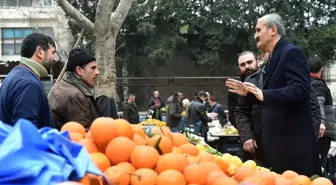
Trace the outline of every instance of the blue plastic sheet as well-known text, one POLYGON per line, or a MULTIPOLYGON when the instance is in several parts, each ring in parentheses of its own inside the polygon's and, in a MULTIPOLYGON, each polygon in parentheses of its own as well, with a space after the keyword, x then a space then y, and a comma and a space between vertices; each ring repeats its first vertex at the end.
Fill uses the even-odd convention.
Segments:
POLYGON ((89 154, 84 147, 70 140, 68 132, 61 133, 58 130, 46 127, 39 130, 29 121, 23 119, 19 119, 13 128, 8 125, 0 122, 0 185, 52 185, 67 181, 78 181, 87 173, 89 173, 103 176, 103 174, 92 162, 89 154))

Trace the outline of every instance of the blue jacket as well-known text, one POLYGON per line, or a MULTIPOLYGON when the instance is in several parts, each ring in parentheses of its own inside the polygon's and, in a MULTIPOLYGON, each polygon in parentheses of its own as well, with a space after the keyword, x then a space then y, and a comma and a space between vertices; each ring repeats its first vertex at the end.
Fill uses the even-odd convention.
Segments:
POLYGON ((39 78, 29 69, 21 66, 17 66, 11 70, 11 71, 4 80, 0 89, 0 120, 5 123, 10 125, 14 125, 18 119, 23 118, 29 120, 36 125, 37 128, 41 128, 47 126, 51 126, 51 115, 47 97, 46 93, 42 84, 39 78))

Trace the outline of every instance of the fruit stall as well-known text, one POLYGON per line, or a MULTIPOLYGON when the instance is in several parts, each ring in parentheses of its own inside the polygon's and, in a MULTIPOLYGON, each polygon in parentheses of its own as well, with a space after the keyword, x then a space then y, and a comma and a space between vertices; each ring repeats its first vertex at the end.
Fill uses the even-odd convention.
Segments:
POLYGON ((60 132, 54 129, 46 128, 38 130, 29 121, 21 120, 13 127, 2 126, 0 130, 2 163, 6 164, 2 172, 16 160, 15 172, 7 173, 7 178, 0 178, 0 184, 58 184, 70 181, 77 182, 83 185, 201 185, 236 185, 240 184, 251 185, 332 185, 331 181, 322 177, 307 177, 288 170, 281 174, 277 174, 269 169, 257 166, 254 161, 243 162, 239 157, 226 153, 221 153, 206 144, 201 137, 193 134, 172 133, 167 126, 156 126, 149 130, 144 130, 141 125, 131 125, 126 120, 102 117, 95 120, 87 132, 81 124, 74 122, 69 122, 64 125, 60 132), (21 156, 17 154, 21 151, 21 156))

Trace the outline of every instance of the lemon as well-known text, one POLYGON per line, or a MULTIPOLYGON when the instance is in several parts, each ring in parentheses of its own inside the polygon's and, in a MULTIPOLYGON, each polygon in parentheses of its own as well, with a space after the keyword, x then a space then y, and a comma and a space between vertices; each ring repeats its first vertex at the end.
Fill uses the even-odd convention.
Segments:
POLYGON ((251 160, 249 160, 245 162, 244 161, 243 166, 249 166, 255 169, 257 169, 257 165, 255 161, 251 160))
POLYGON ((236 156, 232 156, 230 160, 230 163, 234 164, 238 166, 242 165, 243 164, 242 160, 238 157, 236 156))
POLYGON ((228 162, 231 160, 232 155, 228 153, 224 153, 226 154, 223 154, 221 158, 225 161, 228 162))
POLYGON ((207 149, 201 144, 197 144, 196 147, 199 151, 205 151, 207 149))

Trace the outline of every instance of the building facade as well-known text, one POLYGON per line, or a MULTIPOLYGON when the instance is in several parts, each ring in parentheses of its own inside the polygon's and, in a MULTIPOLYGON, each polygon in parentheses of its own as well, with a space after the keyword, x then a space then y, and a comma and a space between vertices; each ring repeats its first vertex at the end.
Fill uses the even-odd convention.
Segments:
MULTIPOLYGON (((0 0, 0 42, 1 40, 0 49, 0 65, 6 66, 6 67, 20 60, 21 45, 24 38, 28 35, 34 32, 38 32, 43 33, 53 38, 56 44, 57 60, 61 62, 65 62, 67 54, 72 46, 73 39, 63 10, 57 6, 54 0, 0 0)), ((52 74, 47 78, 42 80, 47 93, 49 92, 53 83, 52 74)), ((7 75, 3 74, 0 77, 0 82, 7 75)))
POLYGON ((62 61, 66 60, 66 53, 68 53, 71 48, 72 38, 71 32, 68 27, 67 20, 62 9, 57 6, 54 0, 0 0, 0 27, 1 31, 0 38, 1 42, 0 49, 0 60, 5 62, 8 61, 15 61, 19 60, 20 56, 21 43, 26 36, 34 32, 40 32, 50 36, 55 40, 57 47, 58 60, 62 61))

